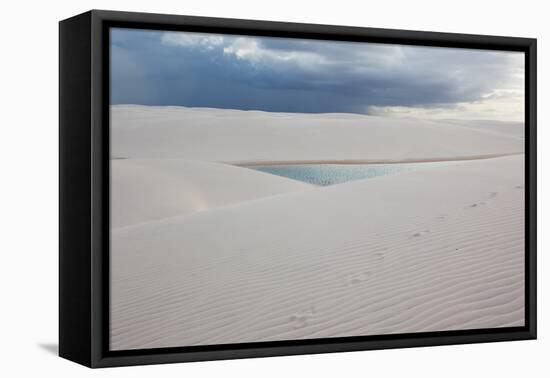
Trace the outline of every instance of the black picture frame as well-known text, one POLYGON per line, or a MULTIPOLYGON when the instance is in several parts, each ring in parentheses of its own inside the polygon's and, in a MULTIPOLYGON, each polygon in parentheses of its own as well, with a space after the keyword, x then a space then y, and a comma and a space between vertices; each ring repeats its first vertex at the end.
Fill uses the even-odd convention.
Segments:
POLYGON ((536 63, 536 39, 321 25, 168 15, 93 10, 59 22, 59 155, 60 215, 59 236, 59 356, 90 367, 100 367, 319 353, 531 339, 536 339, 536 63), (268 342, 117 351, 110 351, 108 347, 109 296, 109 69, 108 28, 115 27, 209 32, 351 41, 515 51, 525 52, 525 148, 527 157, 525 171, 526 204, 525 209, 525 327, 366 336, 268 342))

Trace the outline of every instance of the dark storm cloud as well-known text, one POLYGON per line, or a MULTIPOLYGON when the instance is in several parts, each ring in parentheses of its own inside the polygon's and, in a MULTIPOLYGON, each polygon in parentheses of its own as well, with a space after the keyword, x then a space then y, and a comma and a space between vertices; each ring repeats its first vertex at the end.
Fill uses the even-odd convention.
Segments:
POLYGON ((114 29, 111 34, 112 58, 112 104, 128 103, 152 105, 175 105, 297 112, 347 112, 366 113, 371 106, 452 106, 457 103, 475 101, 499 88, 513 88, 521 83, 521 57, 517 54, 487 51, 323 41, 249 37, 205 35, 114 29))

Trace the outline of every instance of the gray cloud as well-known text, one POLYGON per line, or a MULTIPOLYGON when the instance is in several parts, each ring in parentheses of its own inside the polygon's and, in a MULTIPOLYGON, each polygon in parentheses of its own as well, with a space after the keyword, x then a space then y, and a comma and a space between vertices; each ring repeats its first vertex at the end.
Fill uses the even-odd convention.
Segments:
POLYGON ((291 39, 145 31, 116 29, 111 32, 112 52, 112 102, 157 105, 180 105, 296 112, 345 112, 366 113, 370 109, 384 107, 439 107, 456 108, 456 104, 487 100, 503 91, 511 91, 523 97, 523 55, 516 53, 474 50, 291 39))

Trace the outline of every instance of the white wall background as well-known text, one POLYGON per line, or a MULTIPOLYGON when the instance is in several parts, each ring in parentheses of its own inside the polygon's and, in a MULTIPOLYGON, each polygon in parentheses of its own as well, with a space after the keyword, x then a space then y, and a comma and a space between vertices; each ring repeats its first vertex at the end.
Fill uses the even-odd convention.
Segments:
POLYGON ((357 0, 312 1, 284 0, 261 1, 231 0, 227 1, 199 0, 195 1, 141 0, 83 1, 12 1, 3 3, 0 39, 1 62, 0 77, 0 158, 2 183, 0 187, 1 232, 0 295, 0 375, 5 377, 64 376, 144 377, 153 376, 171 377, 212 376, 235 377, 259 376, 266 377, 390 376, 403 377, 469 377, 496 376, 500 377, 545 376, 549 375, 550 327, 543 317, 548 313, 549 303, 542 298, 548 291, 550 267, 544 252, 549 248, 548 217, 545 222, 542 214, 550 212, 545 190, 549 188, 549 175, 542 172, 550 159, 550 150, 543 147, 550 142, 546 125, 548 107, 550 30, 545 2, 532 0, 500 1, 462 0, 458 1, 396 0, 361 1, 357 0), (57 340, 58 155, 58 86, 58 21, 93 8, 330 24, 533 37, 539 38, 539 186, 539 340, 533 341, 285 357, 95 370, 89 370, 55 356, 57 340))

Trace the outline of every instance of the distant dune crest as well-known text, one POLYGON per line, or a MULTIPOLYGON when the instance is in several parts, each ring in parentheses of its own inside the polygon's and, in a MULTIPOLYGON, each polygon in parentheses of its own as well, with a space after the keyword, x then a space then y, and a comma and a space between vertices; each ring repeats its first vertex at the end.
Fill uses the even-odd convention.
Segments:
POLYGON ((319 161, 386 162, 448 160, 523 153, 524 144, 520 134, 514 136, 507 132, 497 133, 483 121, 472 122, 474 127, 465 127, 463 122, 405 119, 332 113, 328 117, 324 114, 280 113, 200 108, 136 106, 113 106, 111 120, 112 156, 138 158, 174 158, 205 161, 245 163, 284 161, 319 161))

